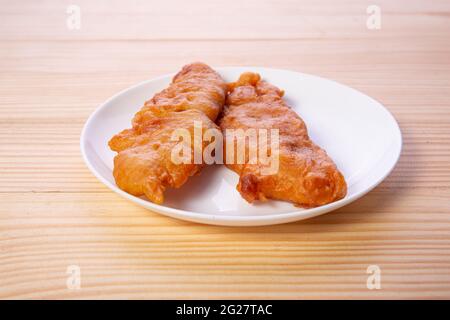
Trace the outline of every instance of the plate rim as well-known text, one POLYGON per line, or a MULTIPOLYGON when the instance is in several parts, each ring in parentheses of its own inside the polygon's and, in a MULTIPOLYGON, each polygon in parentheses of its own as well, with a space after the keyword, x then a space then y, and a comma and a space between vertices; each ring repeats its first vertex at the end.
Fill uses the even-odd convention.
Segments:
POLYGON ((86 137, 87 131, 98 114, 113 100, 129 91, 153 82, 173 77, 176 73, 170 73, 150 79, 142 81, 126 88, 113 95, 101 103, 96 108, 89 116, 84 124, 80 137, 80 148, 83 159, 88 168, 94 176, 110 189, 125 198, 157 213, 174 218, 204 224, 227 226, 259 226, 280 224, 303 220, 333 211, 346 205, 362 197, 371 191, 376 187, 392 172, 399 160, 403 145, 403 140, 401 130, 397 121, 390 111, 380 102, 364 93, 349 86, 338 82, 334 80, 311 74, 284 69, 252 66, 228 66, 224 67, 211 67, 218 72, 226 71, 232 69, 266 70, 277 72, 285 72, 315 78, 333 83, 362 95, 371 100, 375 101, 379 107, 385 111, 392 121, 397 132, 396 136, 398 145, 397 153, 388 170, 368 188, 355 193, 342 199, 328 204, 313 208, 296 210, 288 212, 258 216, 248 215, 244 216, 234 215, 217 215, 210 213, 202 213, 168 207, 151 202, 132 195, 122 190, 102 176, 93 166, 89 160, 87 155, 86 146, 87 141, 86 137))

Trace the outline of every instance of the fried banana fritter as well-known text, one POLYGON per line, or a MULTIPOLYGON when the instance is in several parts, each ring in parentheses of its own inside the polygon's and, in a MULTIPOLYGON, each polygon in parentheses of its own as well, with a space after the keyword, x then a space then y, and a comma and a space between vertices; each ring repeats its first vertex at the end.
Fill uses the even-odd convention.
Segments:
MULTIPOLYGON (((279 133, 279 166, 276 174, 262 174, 262 170, 266 164, 256 163, 249 163, 249 157, 243 164, 233 163, 227 163, 227 167, 239 174, 240 178, 237 189, 245 200, 251 203, 257 200, 275 199, 289 201, 300 206, 311 207, 323 205, 341 199, 346 195, 347 189, 345 179, 326 152, 311 141, 304 122, 285 102, 282 98, 284 92, 272 85, 262 80, 258 74, 252 73, 243 73, 238 81, 229 85, 229 91, 224 112, 219 124, 224 134, 225 144, 229 144, 225 131, 229 129, 278 129, 279 133)), ((249 154, 249 147, 247 143, 245 153, 249 154)))
MULTIPOLYGON (((127 129, 116 135, 109 142, 110 148, 118 153, 114 160, 114 167, 113 174, 117 185, 123 190, 136 196, 144 195, 152 202, 160 204, 164 201, 164 192, 167 187, 178 188, 184 184, 189 177, 199 172, 205 164, 185 163, 176 164, 172 161, 171 156, 172 150, 178 142, 170 139, 174 130, 185 129, 191 133, 193 147, 194 131, 194 121, 200 121, 203 130, 217 128, 214 122, 221 111, 225 100, 226 92, 226 85, 218 73, 203 63, 194 63, 185 66, 173 79, 169 87, 158 93, 150 100, 146 102, 142 109, 134 116, 131 129, 127 129)), ((192 147, 192 155, 194 151, 192 147)))

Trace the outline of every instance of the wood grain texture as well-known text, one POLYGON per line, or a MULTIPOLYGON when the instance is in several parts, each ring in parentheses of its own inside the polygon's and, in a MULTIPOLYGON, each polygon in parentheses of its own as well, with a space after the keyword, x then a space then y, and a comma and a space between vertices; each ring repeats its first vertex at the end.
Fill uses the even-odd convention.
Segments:
POLYGON ((225 2, 217 0, 185 1, 22 1, 14 2, 1 0, 0 8, 0 298, 365 298, 450 298, 450 41, 450 1, 376 1, 382 11, 381 30, 368 30, 366 8, 373 2, 364 0, 330 1, 258 0, 225 2), (123 199, 110 191, 92 176, 82 161, 79 148, 79 137, 84 122, 97 105, 118 91, 140 81, 177 70, 184 64, 197 59, 215 66, 254 65, 291 69, 334 79, 364 92, 386 105, 399 122, 404 140, 402 156, 395 170, 380 186, 363 198, 335 212, 302 222, 257 228, 232 228, 201 225, 172 219, 153 213, 123 199), (82 13, 81 29, 72 31, 66 28, 66 7, 72 3, 79 5, 82 13), (381 290, 368 290, 366 268, 377 264, 382 270, 381 290), (78 265, 81 269, 81 290, 69 290, 66 285, 68 265, 78 265))

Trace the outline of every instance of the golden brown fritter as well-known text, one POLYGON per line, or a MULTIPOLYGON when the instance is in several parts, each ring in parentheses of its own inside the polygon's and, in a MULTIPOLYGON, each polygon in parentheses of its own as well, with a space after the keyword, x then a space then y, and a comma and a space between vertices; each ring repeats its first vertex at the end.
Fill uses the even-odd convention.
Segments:
POLYGON ((194 164, 192 147, 192 163, 174 163, 171 158, 172 150, 178 142, 170 140, 174 130, 185 129, 190 131, 192 146, 194 137, 194 121, 199 121, 204 129, 217 128, 214 122, 217 116, 221 111, 224 103, 226 92, 226 84, 218 74, 207 65, 200 63, 194 63, 184 67, 174 78, 169 87, 157 94, 150 100, 146 102, 144 106, 134 117, 131 129, 127 129, 116 135, 109 142, 110 149, 119 153, 114 160, 114 169, 113 174, 117 184, 122 190, 137 196, 146 195, 149 200, 159 204, 164 201, 164 191, 167 187, 178 188, 182 186, 190 176, 198 173, 204 164, 194 164))
POLYGON ((346 195, 347 186, 344 178, 326 152, 311 141, 308 135, 306 126, 302 120, 282 99, 283 91, 268 83, 261 80, 259 75, 254 73, 243 73, 238 81, 229 85, 229 92, 223 116, 219 122, 220 127, 224 133, 225 145, 229 143, 225 133, 227 129, 245 129, 254 128, 258 133, 260 129, 279 129, 279 166, 276 174, 265 175, 261 172, 266 165, 259 162, 255 164, 249 163, 248 152, 248 142, 246 146, 246 159, 244 164, 226 164, 229 168, 238 173, 240 177, 237 189, 248 202, 253 202, 257 200, 275 199, 289 201, 297 205, 310 207, 322 205, 341 199, 346 195))
POLYGON ((151 99, 145 103, 144 107, 136 114, 132 125, 139 125, 139 122, 145 122, 145 116, 149 111, 156 114, 161 111, 180 111, 190 109, 195 109, 203 112, 213 121, 215 121, 223 106, 226 94, 226 84, 218 73, 205 64, 201 63, 195 63, 184 66, 182 69, 173 79, 172 83, 169 87, 158 93, 151 99))

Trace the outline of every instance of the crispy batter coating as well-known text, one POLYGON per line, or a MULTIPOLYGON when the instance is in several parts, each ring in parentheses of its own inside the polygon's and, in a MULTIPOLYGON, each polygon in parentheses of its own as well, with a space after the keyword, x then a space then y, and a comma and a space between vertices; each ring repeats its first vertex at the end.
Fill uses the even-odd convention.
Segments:
POLYGON ((158 93, 151 99, 145 103, 144 107, 136 114, 132 124, 138 126, 140 122, 145 122, 146 114, 156 114, 162 111, 174 111, 176 112, 189 109, 195 109, 203 112, 213 121, 215 121, 223 106, 226 94, 226 84, 218 73, 205 64, 201 63, 195 63, 184 66, 182 69, 173 79, 172 83, 169 87, 158 93))
MULTIPOLYGON (((192 139, 191 146, 193 146, 194 136, 194 121, 201 122, 203 131, 209 128, 217 128, 214 122, 217 116, 221 111, 224 103, 226 92, 226 84, 218 74, 207 65, 200 63, 194 63, 184 67, 174 78, 170 86, 154 96, 151 100, 147 101, 141 110, 137 112, 132 122, 132 129, 127 129, 116 135, 109 141, 110 148, 118 153, 114 160, 114 167, 113 174, 117 184, 122 190, 137 196, 145 195, 152 202, 160 204, 164 201, 164 192, 167 187, 178 188, 182 186, 190 176, 198 173, 204 164, 193 164, 194 160, 189 164, 177 164, 172 161, 171 156, 172 151, 178 141, 171 141, 172 132, 178 129, 185 129, 189 131, 192 139)), ((194 151, 192 147, 192 160, 194 151)), ((206 146, 205 141, 202 148, 206 146)))
MULTIPOLYGON (((289 201, 300 206, 311 207, 323 205, 341 199, 346 195, 347 189, 345 179, 326 152, 311 141, 304 122, 282 99, 284 92, 272 85, 260 79, 260 75, 253 73, 243 73, 238 81, 229 85, 229 93, 223 115, 219 122, 222 131, 229 129, 279 129, 279 168, 277 174, 265 175, 261 172, 264 165, 259 162, 255 164, 250 164, 247 156, 244 164, 226 164, 229 168, 238 173, 240 177, 237 189, 245 200, 251 203, 257 200, 275 199, 289 201)), ((249 152, 248 144, 246 144, 246 156, 249 152)))

